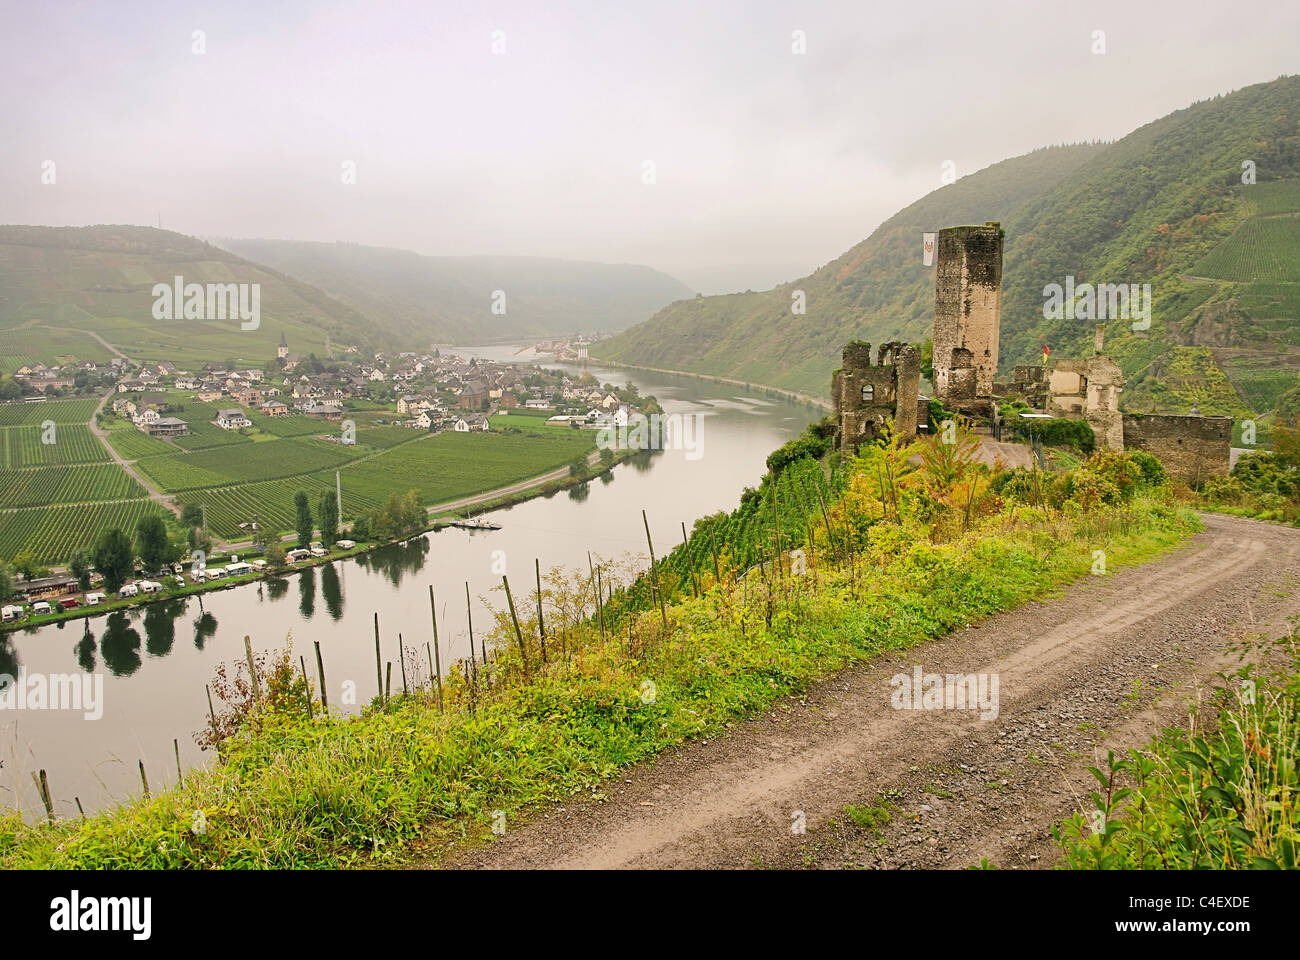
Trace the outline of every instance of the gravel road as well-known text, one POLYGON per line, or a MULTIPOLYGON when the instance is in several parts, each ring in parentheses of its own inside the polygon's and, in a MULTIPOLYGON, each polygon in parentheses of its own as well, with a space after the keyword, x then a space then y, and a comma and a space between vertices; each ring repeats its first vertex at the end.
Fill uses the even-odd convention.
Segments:
POLYGON ((1280 636, 1300 607, 1294 588, 1300 576, 1300 530, 1207 513, 1206 530, 1162 560, 1074 583, 1046 602, 1033 602, 944 638, 839 674, 712 741, 691 743, 629 771, 597 800, 580 799, 543 810, 497 839, 453 853, 442 866, 470 868, 742 868, 967 867, 985 858, 1002 868, 1046 868, 1059 857, 1049 827, 1084 807, 1094 781, 1086 769, 1110 750, 1145 744, 1161 727, 1186 724, 1188 703, 1204 697, 1220 671, 1236 663, 1239 640, 1250 635, 1280 636), (997 717, 971 710, 894 710, 890 677, 911 673, 917 664, 927 673, 998 675, 997 717))

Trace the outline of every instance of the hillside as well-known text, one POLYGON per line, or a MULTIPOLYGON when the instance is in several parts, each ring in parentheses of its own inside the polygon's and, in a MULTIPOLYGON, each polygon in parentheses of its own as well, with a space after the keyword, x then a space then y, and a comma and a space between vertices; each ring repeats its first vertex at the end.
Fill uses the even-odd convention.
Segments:
POLYGON ((850 340, 924 339, 932 322, 934 273, 921 264, 920 233, 950 225, 999 220, 1006 231, 1001 356, 1003 368, 1037 359, 1046 343, 1058 357, 1083 351, 1094 323, 1087 320, 1044 320, 1042 287, 1073 275, 1078 282, 1153 283, 1154 305, 1150 332, 1135 336, 1124 319, 1108 324, 1109 347, 1131 379, 1123 399, 1125 409, 1183 412, 1196 400, 1204 413, 1263 413, 1300 366, 1290 344, 1300 336, 1300 297, 1293 279, 1300 277, 1294 220, 1246 227, 1251 217, 1293 218, 1300 190, 1271 183, 1300 177, 1300 77, 1286 77, 1181 109, 1108 145, 1053 147, 1005 161, 932 192, 881 224, 866 240, 809 276, 764 292, 702 298, 672 305, 641 325, 598 345, 592 353, 605 359, 733 377, 825 395, 842 344, 850 340), (1218 351, 1246 341, 1253 351, 1244 365, 1218 351), (791 294, 798 289, 807 295, 807 315, 792 315, 791 294), (1242 161, 1254 160, 1259 183, 1242 186, 1242 161), (1254 389, 1251 371, 1264 367, 1269 390, 1254 389), (1194 268, 1212 253, 1207 270, 1214 277, 1197 277, 1194 268), (1215 251, 1240 228, 1247 231, 1226 250, 1215 251), (1249 253, 1270 242, 1268 261, 1249 253))
POLYGON ((259 363, 273 358, 282 333, 297 353, 325 355, 325 337, 335 344, 371 345, 376 337, 365 316, 309 285, 191 237, 150 227, 104 225, 81 227, 0 226, 0 373, 11 373, 25 361, 51 362, 62 356, 99 361, 110 359, 113 347, 136 360, 171 360, 179 363, 233 359, 259 363), (153 313, 155 283, 171 283, 178 274, 188 283, 260 283, 260 327, 242 331, 239 320, 155 320, 153 313))
POLYGON ((645 266, 526 257, 431 257, 403 250, 347 244, 251 239, 223 239, 215 241, 233 252, 271 266, 323 290, 374 319, 386 333, 407 346, 423 346, 430 342, 502 341, 526 337, 559 336, 582 332, 614 332, 636 323, 675 300, 691 296, 691 291, 676 279, 645 266), (493 291, 506 292, 505 314, 491 312, 493 291))

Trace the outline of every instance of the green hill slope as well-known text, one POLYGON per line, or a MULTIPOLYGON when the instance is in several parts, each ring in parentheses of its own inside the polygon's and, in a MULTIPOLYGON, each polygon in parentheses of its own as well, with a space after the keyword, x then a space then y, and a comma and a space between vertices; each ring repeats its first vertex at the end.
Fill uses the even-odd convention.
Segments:
POLYGON ((1300 77, 1286 77, 1194 105, 1145 126, 1111 145, 1050 148, 1000 163, 932 192, 885 222, 868 239, 810 276, 762 293, 702 298, 670 306, 647 322, 596 346, 592 354, 613 360, 734 377, 825 395, 842 344, 850 340, 921 339, 929 333, 933 312, 933 270, 921 266, 920 233, 950 225, 998 219, 1006 230, 1001 355, 1003 369, 1038 358, 1046 342, 1057 356, 1080 353, 1091 340, 1093 321, 1044 319, 1043 287, 1072 275, 1078 282, 1153 283, 1152 329, 1135 335, 1125 319, 1109 323, 1108 346, 1131 380, 1123 398, 1125 409, 1185 411, 1194 399, 1204 412, 1248 413, 1247 391, 1226 374, 1234 365, 1216 351, 1247 339, 1293 377, 1300 363, 1287 347, 1300 329, 1293 283, 1300 271, 1288 223, 1253 227, 1218 258, 1236 272, 1223 280, 1196 278, 1193 268, 1253 216, 1286 216, 1300 188, 1270 183, 1300 177, 1300 77), (799 289, 807 295, 807 315, 791 314, 791 293, 799 289), (1244 160, 1255 162, 1259 184, 1241 185, 1244 160), (1250 255, 1265 240, 1272 243, 1268 256, 1250 255))
POLYGON ((221 246, 314 285, 370 316, 400 342, 417 347, 433 341, 469 342, 563 335, 588 331, 609 332, 623 329, 692 291, 676 279, 645 266, 524 257, 430 257, 408 251, 351 244, 235 239, 221 239, 221 246), (505 291, 505 314, 491 312, 493 291, 505 291))
POLYGON ((365 316, 307 284, 193 238, 168 231, 136 226, 48 227, 0 225, 0 372, 10 372, 31 359, 49 363, 62 356, 103 361, 113 354, 94 334, 134 359, 187 363, 233 359, 263 362, 273 358, 282 332, 295 352, 325 354, 325 337, 340 344, 371 345, 376 335, 365 316), (188 283, 260 283, 260 327, 242 331, 240 321, 160 320, 153 318, 153 285, 172 282, 178 274, 188 283))

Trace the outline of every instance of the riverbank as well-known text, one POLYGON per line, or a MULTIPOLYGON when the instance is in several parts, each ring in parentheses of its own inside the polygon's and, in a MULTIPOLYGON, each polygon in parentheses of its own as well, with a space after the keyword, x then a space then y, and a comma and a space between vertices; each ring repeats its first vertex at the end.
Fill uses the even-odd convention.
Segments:
POLYGON ((360 719, 321 718, 323 704, 312 698, 313 720, 306 717, 307 688, 295 669, 278 675, 262 700, 283 705, 243 715, 243 734, 222 744, 224 762, 187 775, 184 785, 81 822, 24 827, 13 817, 0 830, 0 864, 12 867, 328 867, 436 861, 451 850, 490 840, 549 802, 583 796, 599 798, 606 782, 624 767, 686 740, 707 739, 853 663, 916 646, 1097 572, 1096 551, 1103 550, 1107 573, 1165 554, 1200 528, 1194 513, 1174 509, 1163 494, 1129 489, 1121 502, 1049 509, 1014 499, 1011 488, 985 496, 969 528, 952 538, 942 532, 961 510, 918 527, 910 510, 898 521, 871 492, 875 463, 851 476, 843 499, 806 515, 817 519, 765 577, 737 580, 726 551, 672 586, 676 551, 654 568, 662 603, 596 605, 586 571, 548 580, 546 627, 528 614, 527 590, 486 635, 487 662, 456 665, 440 686, 375 700, 360 719), (186 830, 197 810, 204 812, 205 831, 186 830))
MULTIPOLYGON (((0 635, 62 622, 95 617, 119 610, 147 606, 196 595, 226 590, 256 581, 282 577, 308 569, 374 551, 448 526, 448 519, 457 519, 501 509, 589 482, 636 455, 636 451, 614 451, 614 461, 607 465, 601 462, 599 450, 588 457, 588 473, 581 477, 572 476, 569 467, 558 468, 531 479, 427 508, 428 525, 398 540, 360 542, 349 550, 331 546, 328 556, 307 558, 281 568, 250 573, 202 583, 194 583, 187 578, 185 587, 175 586, 170 574, 164 577, 162 592, 125 598, 107 598, 99 604, 88 606, 84 604, 85 593, 71 594, 81 599, 83 605, 69 610, 55 609, 49 615, 32 616, 0 624, 0 635)), ((253 547, 252 541, 227 545, 228 552, 244 559, 253 547)), ((217 566, 227 561, 221 554, 208 559, 208 565, 217 566)), ((281 544, 296 543, 295 535, 286 535, 280 539, 281 544)), ((54 604, 60 598, 50 598, 54 604)))
POLYGON ((693 372, 652 367, 604 359, 592 356, 591 361, 607 367, 642 371, 660 374, 687 377, 703 381, 744 388, 771 397, 778 397, 809 408, 822 410, 828 413, 832 411, 833 407, 830 400, 772 386, 693 372))

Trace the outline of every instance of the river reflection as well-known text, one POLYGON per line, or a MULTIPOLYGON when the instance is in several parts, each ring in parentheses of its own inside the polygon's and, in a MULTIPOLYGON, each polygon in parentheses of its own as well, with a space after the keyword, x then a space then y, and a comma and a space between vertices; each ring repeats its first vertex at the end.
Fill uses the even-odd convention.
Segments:
POLYGON ((441 660, 445 666, 469 654, 464 591, 468 582, 477 628, 492 621, 492 608, 502 602, 500 569, 531 582, 534 564, 587 568, 589 550, 598 562, 647 553, 641 510, 647 513, 656 548, 666 553, 697 518, 737 505, 742 490, 762 477, 766 455, 818 416, 816 411, 750 394, 741 389, 666 376, 597 369, 600 382, 635 383, 643 396, 655 395, 667 412, 703 413, 703 457, 688 461, 682 451, 645 451, 595 480, 487 514, 503 528, 495 531, 443 530, 341 561, 212 592, 0 636, 0 673, 89 671, 104 675, 104 717, 94 722, 65 711, 0 712, 0 801, 36 816, 39 806, 29 773, 47 769, 60 816, 76 815, 75 796, 89 812, 139 793, 138 761, 144 761, 152 784, 175 780, 174 738, 178 743, 183 768, 208 762, 191 738, 205 723, 208 702, 204 690, 219 664, 243 658, 245 634, 258 652, 292 648, 313 665, 315 641, 320 644, 333 705, 341 702, 340 685, 354 684, 360 703, 370 700, 375 687, 374 620, 378 614, 384 655, 394 661, 399 632, 405 645, 419 651, 431 640, 429 586, 437 592, 441 660))

